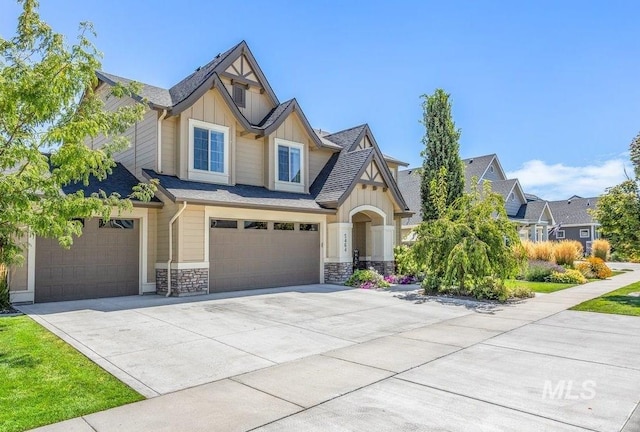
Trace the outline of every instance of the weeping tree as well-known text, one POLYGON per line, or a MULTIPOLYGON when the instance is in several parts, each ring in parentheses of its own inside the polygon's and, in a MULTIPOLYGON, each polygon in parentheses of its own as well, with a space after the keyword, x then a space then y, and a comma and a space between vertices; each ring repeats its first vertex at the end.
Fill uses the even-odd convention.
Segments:
MULTIPOLYGON (((89 23, 81 24, 77 40, 71 45, 40 18, 36 0, 20 0, 22 11, 18 19, 15 35, 7 39, 0 37, 0 290, 0 307, 8 305, 7 268, 21 263, 27 234, 57 239, 62 246, 69 247, 74 237, 81 234, 82 224, 76 219, 94 216, 108 218, 114 208, 123 210, 131 207, 130 197, 149 201, 155 189, 154 185, 138 185, 129 197, 101 192, 87 197, 81 192, 66 195, 60 192, 63 187, 75 182, 82 182, 86 185, 91 177, 101 180, 110 174, 115 164, 112 156, 128 146, 128 141, 120 135, 144 116, 145 106, 136 103, 110 112, 104 110, 104 101, 94 91, 97 85, 95 71, 100 68, 100 55, 89 38, 95 36, 89 23), (108 137, 107 143, 98 150, 85 146, 85 139, 99 136, 108 137)), ((109 97, 133 96, 137 86, 130 87, 114 86, 109 97)))
POLYGON ((640 259, 640 137, 639 133, 632 141, 630 145, 630 156, 634 169, 635 178, 629 178, 620 184, 610 188, 599 198, 597 206, 592 213, 594 217, 600 224, 600 233, 609 240, 613 250, 620 259, 636 261, 640 259))
POLYGON ((446 189, 444 193, 445 205, 450 205, 463 195, 464 187, 464 167, 459 155, 459 144, 460 132, 455 126, 451 112, 450 95, 441 89, 437 89, 433 95, 423 95, 423 123, 425 127, 425 134, 423 138, 424 149, 421 154, 423 159, 421 190, 422 214, 422 219, 426 221, 438 219, 441 214, 441 210, 433 201, 432 186, 433 180, 439 176, 442 168, 446 169, 446 189))
POLYGON ((474 187, 471 193, 463 195, 448 205, 447 171, 443 166, 431 182, 430 187, 431 199, 440 217, 434 221, 423 222, 417 229, 418 240, 414 247, 416 255, 426 263, 427 272, 422 286, 429 291, 444 291, 473 295, 477 297, 505 299, 503 279, 515 276, 520 267, 521 263, 512 246, 520 243, 515 226, 507 217, 502 196, 492 192, 487 182, 482 189, 474 187))

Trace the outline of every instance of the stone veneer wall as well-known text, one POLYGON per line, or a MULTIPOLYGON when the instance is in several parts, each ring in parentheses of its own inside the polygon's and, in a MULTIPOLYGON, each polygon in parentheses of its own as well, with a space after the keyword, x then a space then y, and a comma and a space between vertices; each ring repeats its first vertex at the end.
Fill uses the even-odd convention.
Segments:
POLYGON ((324 264, 324 269, 325 283, 339 284, 343 284, 353 273, 353 264, 350 262, 345 262, 339 263, 332 262, 324 264))
MULTIPOLYGON (((172 296, 182 296, 202 294, 206 294, 208 290, 208 276, 209 270, 206 268, 197 268, 193 269, 171 269, 171 286, 172 296)), ((156 269, 156 294, 167 294, 167 269, 156 269)))
POLYGON ((367 261, 367 268, 372 267, 381 274, 386 276, 387 275, 391 275, 395 273, 395 261, 367 261))

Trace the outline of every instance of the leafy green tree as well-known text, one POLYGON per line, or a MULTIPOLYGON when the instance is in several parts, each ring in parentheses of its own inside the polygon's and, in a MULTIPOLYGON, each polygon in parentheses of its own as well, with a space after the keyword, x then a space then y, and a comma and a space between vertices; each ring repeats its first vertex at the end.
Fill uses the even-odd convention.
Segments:
POLYGON ((433 95, 423 95, 423 123, 426 129, 423 141, 425 147, 421 154, 424 159, 421 175, 422 175, 421 189, 422 217, 424 221, 439 219, 441 214, 437 206, 432 200, 431 187, 434 179, 438 177, 441 168, 446 168, 446 194, 444 198, 447 206, 453 204, 455 200, 462 196, 464 189, 464 167, 459 155, 459 142, 460 132, 455 126, 451 112, 451 104, 449 100, 450 95, 441 89, 437 89, 433 95))
POLYGON ((640 190, 639 186, 640 180, 640 133, 630 143, 630 156, 634 167, 635 179, 629 179, 618 185, 610 188, 600 197, 597 207, 592 213, 593 217, 601 224, 600 233, 611 242, 612 248, 618 256, 624 259, 631 259, 636 260, 640 259, 640 190))
MULTIPOLYGON (((103 180, 114 167, 113 155, 128 146, 127 140, 120 135, 144 115, 145 107, 141 104, 123 107, 113 112, 105 111, 103 102, 94 91, 97 85, 95 71, 100 68, 100 55, 88 37, 95 36, 89 23, 81 23, 77 41, 69 46, 62 35, 55 32, 39 17, 37 0, 20 0, 23 9, 18 19, 16 35, 8 39, 0 37, 0 268, 7 269, 9 265, 20 263, 27 233, 57 239, 62 246, 69 247, 74 237, 81 234, 81 224, 73 219, 95 216, 108 218, 113 208, 126 209, 131 207, 130 199, 118 195, 96 194, 85 198, 82 192, 66 195, 61 192, 62 187, 74 182, 87 182, 92 175, 103 180), (109 138, 107 144, 100 149, 93 150, 85 145, 85 139, 101 135, 109 138)), ((140 184, 131 195, 149 201, 156 187, 140 184)), ((110 97, 124 97, 132 94, 136 87, 115 86, 110 97)))
MULTIPOLYGON (((446 170, 442 168, 431 182, 432 202, 436 203, 436 210, 442 215, 438 219, 422 223, 417 229, 418 242, 414 245, 416 255, 424 261, 427 271, 423 287, 430 291, 453 291, 457 293, 488 297, 493 295, 479 294, 490 280, 497 288, 504 288, 503 280, 516 274, 520 267, 521 262, 511 246, 520 242, 515 226, 507 217, 502 196, 492 192, 487 182, 481 191, 477 186, 468 194, 464 194, 451 205, 445 205, 446 187, 446 170)), ((496 293, 494 298, 505 299, 504 293, 496 293)))

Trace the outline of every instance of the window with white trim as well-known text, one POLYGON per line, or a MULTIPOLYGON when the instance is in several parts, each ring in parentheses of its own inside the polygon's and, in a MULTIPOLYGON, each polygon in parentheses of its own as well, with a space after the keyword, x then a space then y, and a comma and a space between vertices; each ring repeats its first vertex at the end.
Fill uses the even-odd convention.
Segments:
POLYGON ((229 127, 205 122, 193 119, 189 119, 189 175, 190 179, 209 181, 220 183, 229 183, 229 127))
POLYGON ((305 192, 304 177, 304 144, 279 139, 275 139, 275 169, 276 189, 297 192, 305 192))
POLYGON ((580 229, 580 238, 589 238, 590 236, 590 230, 588 229, 580 229))
POLYGON ((565 239, 565 230, 557 230, 556 235, 556 239, 565 239))

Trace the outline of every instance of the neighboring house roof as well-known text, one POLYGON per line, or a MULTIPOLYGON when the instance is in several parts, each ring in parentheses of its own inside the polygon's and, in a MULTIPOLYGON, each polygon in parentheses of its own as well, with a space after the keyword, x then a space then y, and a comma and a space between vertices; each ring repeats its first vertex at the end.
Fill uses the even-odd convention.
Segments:
POLYGON ((589 209, 594 209, 597 205, 598 201, 598 197, 582 198, 574 196, 567 200, 553 201, 549 202, 550 209, 554 216, 556 223, 567 225, 581 225, 598 224, 589 213, 589 209))
POLYGON ((506 179, 508 180, 496 181, 490 183, 491 189, 494 192, 500 194, 504 198, 505 202, 508 200, 510 194, 513 190, 518 181, 517 179, 506 179))
POLYGON ((545 201, 534 201, 521 205, 521 206, 518 212, 515 216, 516 219, 519 219, 533 222, 537 222, 541 221, 543 215, 546 210, 550 212, 552 220, 551 223, 555 223, 555 219, 552 212, 550 210, 548 203, 545 201))
POLYGON ((532 194, 526 193, 524 194, 527 201, 540 201, 543 199, 539 197, 538 196, 533 194, 532 194))
POLYGON ((224 206, 258 208, 269 208, 293 211, 316 212, 325 213, 334 211, 322 208, 315 200, 313 195, 269 190, 263 187, 244 185, 237 185, 233 186, 200 182, 188 180, 182 180, 174 176, 159 174, 152 170, 144 169, 142 174, 149 179, 159 179, 160 189, 175 202, 183 201, 196 202, 224 206))
POLYGON ((398 185, 410 209, 414 212, 413 216, 402 220, 402 225, 406 225, 411 226, 420 224, 422 222, 421 207, 421 182, 420 169, 411 169, 407 170, 402 170, 398 172, 398 185))
POLYGON ((474 176, 477 180, 479 182, 493 161, 496 157, 495 153, 488 155, 465 159, 462 160, 465 170, 465 184, 467 189, 470 189, 474 176))
MULTIPOLYGON (((95 193, 99 193, 102 190, 108 195, 115 193, 126 199, 133 191, 133 187, 141 182, 121 164, 117 163, 115 167, 112 169, 112 173, 102 180, 98 180, 95 176, 90 176, 88 185, 85 186, 82 182, 78 182, 67 185, 62 188, 65 194, 72 194, 83 190, 84 197, 88 197, 95 193)), ((150 202, 145 202, 135 199, 131 199, 135 204, 153 206, 162 206, 162 202, 154 196, 150 202)))

